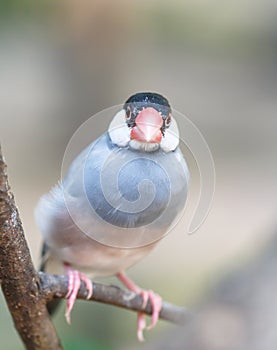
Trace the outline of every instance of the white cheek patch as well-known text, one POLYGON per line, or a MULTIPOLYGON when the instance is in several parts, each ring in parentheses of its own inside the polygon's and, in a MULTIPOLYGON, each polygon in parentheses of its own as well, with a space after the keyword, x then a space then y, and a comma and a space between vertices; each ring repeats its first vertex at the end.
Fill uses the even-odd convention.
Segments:
POLYGON ((171 120, 171 124, 169 128, 165 130, 165 135, 162 139, 160 146, 165 153, 173 151, 178 147, 179 143, 179 132, 177 124, 174 118, 172 116, 171 120))
POLYGON ((126 147, 128 144, 130 140, 130 130, 127 125, 125 120, 125 116, 126 114, 124 109, 121 109, 115 116, 111 122, 109 126, 108 132, 112 142, 113 143, 120 147, 126 147))

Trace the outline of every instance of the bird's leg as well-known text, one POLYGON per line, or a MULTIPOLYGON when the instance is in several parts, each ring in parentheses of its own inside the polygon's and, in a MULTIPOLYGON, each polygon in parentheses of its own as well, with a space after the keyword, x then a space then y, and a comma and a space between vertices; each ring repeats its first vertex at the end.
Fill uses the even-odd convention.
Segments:
POLYGON ((151 322, 150 326, 146 327, 145 313, 141 312, 138 313, 138 322, 137 335, 139 340, 142 341, 144 340, 143 334, 143 330, 145 329, 149 330, 153 328, 156 324, 159 318, 159 314, 161 310, 162 306, 162 300, 160 296, 156 294, 151 290, 147 291, 142 289, 135 284, 130 278, 128 278, 126 274, 122 272, 115 274, 123 284, 130 290, 136 293, 142 295, 143 303, 142 307, 145 308, 147 304, 148 300, 149 300, 152 306, 152 313, 151 322))
POLYGON ((64 264, 68 278, 68 291, 66 296, 67 300, 67 303, 65 315, 66 319, 69 324, 71 323, 70 316, 70 314, 72 310, 76 300, 77 295, 81 285, 82 280, 85 284, 86 288, 88 292, 87 295, 87 300, 88 298, 89 300, 93 293, 93 285, 91 281, 86 275, 82 273, 77 270, 73 270, 68 263, 64 263, 64 264))

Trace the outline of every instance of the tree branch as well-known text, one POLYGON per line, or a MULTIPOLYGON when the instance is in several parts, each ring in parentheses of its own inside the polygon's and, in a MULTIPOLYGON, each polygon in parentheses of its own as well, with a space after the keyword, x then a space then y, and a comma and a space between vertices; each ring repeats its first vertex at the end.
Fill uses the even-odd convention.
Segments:
POLYGON ((62 349, 55 329, 51 321, 46 308, 46 302, 41 293, 39 287, 39 278, 32 263, 29 250, 25 239, 21 221, 11 192, 8 183, 6 168, 0 148, 0 276, 2 289, 16 328, 22 339, 27 349, 53 350, 62 349))
MULTIPOLYGON (((15 326, 27 349, 32 350, 58 350, 62 348, 55 329, 46 309, 46 303, 54 298, 66 298, 68 282, 67 276, 49 275, 42 272, 37 273, 33 265, 30 254, 24 235, 22 224, 15 204, 13 195, 10 190, 6 170, 6 166, 3 159, 0 146, 0 276, 1 286, 9 309, 14 321, 15 326)), ((141 296, 114 286, 109 286, 98 283, 93 283, 93 295, 90 299, 97 301, 136 311, 141 311, 147 314, 152 314, 151 304, 149 302, 144 310, 142 307, 143 302, 141 296)), ((163 301, 163 306, 160 314, 160 318, 177 324, 184 324, 190 313, 184 308, 175 306, 163 301)), ((87 293, 86 289, 83 283, 82 284, 77 297, 81 299, 86 299, 87 293)))
MULTIPOLYGON (((121 289, 117 286, 109 285, 93 282, 93 294, 90 300, 92 300, 108 304, 135 311, 139 311, 151 315, 152 313, 152 307, 149 301, 145 309, 142 307, 143 301, 141 296, 129 291, 121 289)), ((68 279, 66 276, 56 275, 50 275, 39 271, 41 291, 45 299, 50 300, 54 298, 63 299, 67 293, 68 279)), ((159 319, 163 319, 179 325, 183 325, 191 315, 189 311, 182 307, 176 306, 164 301, 159 319)), ((87 291, 83 282, 76 298, 86 300, 87 295, 87 291)))

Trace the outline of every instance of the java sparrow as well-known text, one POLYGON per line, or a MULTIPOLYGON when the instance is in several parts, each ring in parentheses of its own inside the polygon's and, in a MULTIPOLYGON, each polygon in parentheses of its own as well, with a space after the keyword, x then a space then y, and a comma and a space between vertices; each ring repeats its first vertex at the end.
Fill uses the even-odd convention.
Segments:
MULTIPOLYGON (((178 128, 167 99, 156 93, 145 92, 132 95, 114 117, 107 132, 82 151, 72 163, 65 177, 48 193, 41 198, 35 210, 35 218, 49 251, 49 255, 64 265, 68 279, 67 303, 65 316, 68 322, 81 282, 85 283, 90 298, 93 292, 93 283, 84 273, 88 273, 91 277, 116 275, 129 290, 141 294, 145 305, 150 301, 153 310, 150 328, 154 327, 158 320, 162 304, 161 297, 151 291, 142 290, 125 275, 125 270, 139 261, 155 247, 158 242, 172 227, 184 208, 188 191, 189 173, 186 162, 178 146, 179 142, 178 128)), ((144 314, 139 312, 137 333, 139 340, 143 340, 143 331, 146 327, 144 314)))

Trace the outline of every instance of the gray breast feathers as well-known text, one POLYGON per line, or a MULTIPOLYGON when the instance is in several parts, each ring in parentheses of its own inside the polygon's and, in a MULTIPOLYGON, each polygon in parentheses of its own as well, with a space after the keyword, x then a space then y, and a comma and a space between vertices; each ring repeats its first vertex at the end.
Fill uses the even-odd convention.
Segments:
POLYGON ((109 137, 106 133, 92 144, 78 156, 72 164, 67 175, 61 185, 66 208, 77 227, 87 236, 104 244, 122 247, 131 247, 148 244, 164 236, 174 221, 184 208, 187 195, 188 179, 188 171, 186 163, 180 151, 178 150, 166 153, 161 150, 151 153, 134 151, 128 148, 120 148, 112 144, 109 137))

